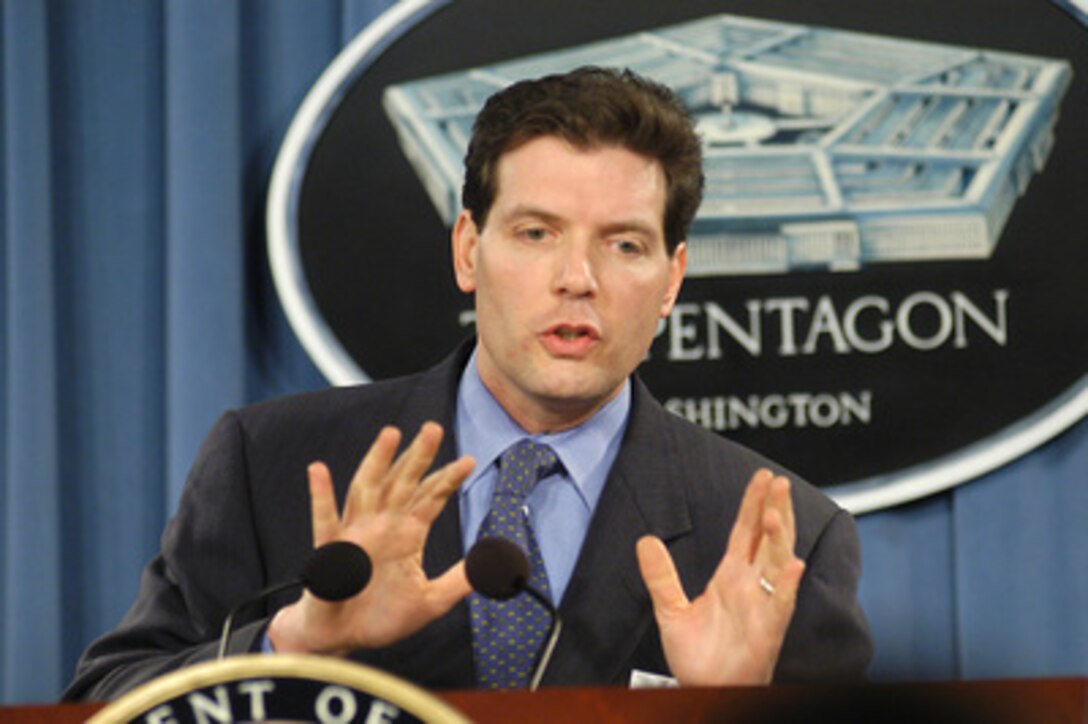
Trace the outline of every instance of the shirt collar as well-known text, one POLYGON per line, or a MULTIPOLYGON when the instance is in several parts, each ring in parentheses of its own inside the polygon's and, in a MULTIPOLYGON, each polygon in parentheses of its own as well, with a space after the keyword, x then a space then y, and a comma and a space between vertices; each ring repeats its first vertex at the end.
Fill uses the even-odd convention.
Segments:
POLYGON ((509 446, 522 439, 529 438, 552 447, 587 505, 596 500, 599 491, 587 491, 585 487, 610 443, 623 433, 631 406, 630 380, 625 381, 623 389, 589 419, 577 426, 558 433, 531 435, 513 420, 482 382, 477 369, 477 353, 475 349, 467 364, 458 389, 456 421, 456 437, 459 455, 471 455, 476 461, 476 469, 461 488, 461 495, 465 494, 509 446))

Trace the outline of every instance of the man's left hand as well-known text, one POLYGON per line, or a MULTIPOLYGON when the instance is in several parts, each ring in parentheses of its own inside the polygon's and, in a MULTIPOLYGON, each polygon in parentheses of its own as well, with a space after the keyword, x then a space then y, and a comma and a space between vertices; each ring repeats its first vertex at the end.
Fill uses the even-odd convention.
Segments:
POLYGON ((805 565, 794 553, 796 535, 789 480, 764 469, 755 473, 747 488, 723 558, 702 595, 688 600, 671 557, 661 539, 646 535, 636 544, 641 575, 650 593, 666 659, 680 685, 746 685, 770 683, 794 607, 805 565))

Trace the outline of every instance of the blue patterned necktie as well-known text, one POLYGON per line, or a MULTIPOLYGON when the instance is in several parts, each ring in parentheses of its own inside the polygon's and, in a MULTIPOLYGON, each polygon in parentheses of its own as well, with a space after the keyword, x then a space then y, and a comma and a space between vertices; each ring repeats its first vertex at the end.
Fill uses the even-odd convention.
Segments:
MULTIPOLYGON (((476 675, 479 687, 493 689, 526 687, 548 628, 550 615, 538 601, 525 592, 505 601, 496 601, 474 593, 469 598, 476 675)), ((500 458, 499 476, 488 512, 481 526, 478 538, 503 537, 513 541, 525 551, 530 565, 529 586, 550 599, 551 593, 542 557, 528 519, 525 501, 536 482, 551 473, 560 462, 551 447, 523 439, 506 450, 500 458)))

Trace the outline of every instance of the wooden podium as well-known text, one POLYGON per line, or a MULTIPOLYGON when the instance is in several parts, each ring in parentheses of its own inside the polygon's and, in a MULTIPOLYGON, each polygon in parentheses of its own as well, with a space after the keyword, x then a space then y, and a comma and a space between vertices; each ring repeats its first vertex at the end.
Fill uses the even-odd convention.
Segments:
POLYGON ((874 684, 843 686, 787 685, 755 687, 630 690, 619 688, 549 689, 536 692, 446 692, 439 696, 475 722, 617 722, 675 723, 684 722, 804 723, 811 722, 933 723, 1008 724, 1068 723, 1088 724, 1088 678, 904 684, 874 684))
MULTIPOLYGON (((696 689, 629 690, 620 688, 572 688, 494 693, 475 691, 439 692, 436 696, 474 722, 624 722, 668 723, 693 722, 909 722, 1025 724, 1088 724, 1088 678, 1049 679, 842 686, 785 686, 696 689)), ((30 722, 53 723, 83 722, 102 709, 104 704, 72 704, 49 706, 0 707, 0 722, 30 722)))

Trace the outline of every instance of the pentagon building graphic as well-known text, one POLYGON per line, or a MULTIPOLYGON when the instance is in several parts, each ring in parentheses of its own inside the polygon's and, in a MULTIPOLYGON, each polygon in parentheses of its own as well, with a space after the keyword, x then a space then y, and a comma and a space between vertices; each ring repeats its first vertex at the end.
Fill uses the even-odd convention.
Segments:
POLYGON ((777 273, 806 269, 853 270, 878 262, 989 258, 1016 201, 1044 165, 1053 144, 1059 104, 1072 78, 1069 64, 1059 60, 724 15, 719 15, 657 30, 387 87, 383 101, 401 144, 441 216, 452 226, 458 212, 463 159, 475 114, 492 92, 518 80, 587 65, 626 67, 672 87, 697 117, 706 157, 706 194, 689 237, 689 276, 777 273))

